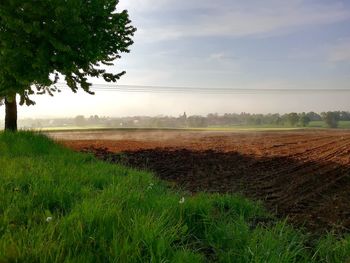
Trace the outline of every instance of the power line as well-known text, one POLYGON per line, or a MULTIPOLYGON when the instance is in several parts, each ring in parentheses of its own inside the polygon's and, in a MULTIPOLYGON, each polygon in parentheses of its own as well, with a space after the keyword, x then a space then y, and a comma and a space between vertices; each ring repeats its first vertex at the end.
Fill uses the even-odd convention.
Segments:
MULTIPOLYGON (((289 88, 279 89, 265 89, 267 88, 259 89, 228 88, 216 87, 209 88, 193 87, 182 87, 160 86, 131 85, 100 84, 93 84, 91 87, 91 91, 111 92, 142 93, 182 93, 217 94, 250 94, 273 93, 314 93, 316 92, 331 93, 350 92, 350 89, 311 89, 313 88, 305 89, 293 89, 289 88)), ((58 83, 57 87, 62 88, 69 88, 62 83, 58 83)))
MULTIPOLYGON (((271 56, 267 57, 248 57, 228 55, 217 53, 219 54, 212 54, 211 56, 189 55, 185 55, 177 54, 172 56, 163 54, 159 55, 159 57, 168 58, 184 58, 188 59, 190 58, 206 60, 229 60, 233 61, 252 62, 280 62, 287 63, 285 62, 296 63, 306 63, 304 62, 310 63, 323 64, 331 62, 330 60, 324 59, 320 59, 309 57, 275 57, 271 56)), ((143 56, 153 57, 151 58, 154 59, 154 54, 143 54, 143 56)))

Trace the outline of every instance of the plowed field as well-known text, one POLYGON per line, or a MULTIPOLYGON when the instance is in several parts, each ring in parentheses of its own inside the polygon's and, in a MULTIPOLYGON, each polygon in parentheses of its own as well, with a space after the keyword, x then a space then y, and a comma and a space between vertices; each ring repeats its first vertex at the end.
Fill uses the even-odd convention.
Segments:
POLYGON ((323 130, 317 131, 250 132, 243 133, 231 132, 163 131, 131 131, 75 132, 50 133, 50 135, 75 150, 94 152, 99 158, 139 168, 151 170, 158 176, 163 179, 177 184, 192 192, 202 191, 217 192, 239 192, 253 199, 262 200, 268 209, 281 217, 287 216, 292 223, 305 226, 312 231, 321 231, 333 229, 342 232, 350 232, 350 131, 339 131, 323 130))

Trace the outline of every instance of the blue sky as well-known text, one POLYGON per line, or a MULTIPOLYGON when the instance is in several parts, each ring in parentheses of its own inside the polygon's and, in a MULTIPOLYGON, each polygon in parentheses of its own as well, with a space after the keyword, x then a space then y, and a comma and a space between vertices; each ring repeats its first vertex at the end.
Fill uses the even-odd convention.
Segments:
POLYGON ((324 0, 263 0, 238 1, 220 0, 216 1, 204 0, 120 0, 120 8, 128 9, 134 24, 138 28, 131 54, 124 57, 118 67, 126 68, 128 73, 120 83, 125 84, 177 86, 211 86, 242 88, 349 88, 350 52, 350 1, 324 0))

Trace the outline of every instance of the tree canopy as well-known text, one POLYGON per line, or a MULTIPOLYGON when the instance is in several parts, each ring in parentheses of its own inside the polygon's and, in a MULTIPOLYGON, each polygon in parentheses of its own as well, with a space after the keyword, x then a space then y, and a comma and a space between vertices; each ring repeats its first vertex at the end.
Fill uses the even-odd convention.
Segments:
POLYGON ((339 117, 339 113, 335 112, 325 112, 321 114, 323 115, 322 116, 327 126, 327 127, 332 128, 337 128, 338 126, 339 117))
POLYGON ((133 42, 132 37, 136 29, 131 24, 127 11, 120 11, 116 8, 119 0, 0 0, 0 97, 13 96, 19 94, 21 99, 20 103, 29 105, 35 103, 30 99, 30 95, 35 93, 42 94, 47 93, 51 95, 58 89, 52 86, 62 77, 74 93, 80 88, 92 94, 88 77, 101 77, 108 82, 115 82, 126 72, 111 73, 102 68, 103 65, 113 65, 113 61, 119 58, 121 53, 128 52, 133 42))

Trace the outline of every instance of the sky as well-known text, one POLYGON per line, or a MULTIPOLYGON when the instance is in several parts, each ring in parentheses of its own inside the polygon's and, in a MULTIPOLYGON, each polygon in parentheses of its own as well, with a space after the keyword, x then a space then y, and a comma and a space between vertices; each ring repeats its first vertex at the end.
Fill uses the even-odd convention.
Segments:
MULTIPOLYGON (((53 98, 46 96, 34 97, 38 105, 30 107, 21 107, 19 111, 20 117, 52 117, 99 114, 104 116, 167 115, 177 116, 185 111, 189 114, 206 114, 210 112, 257 112, 266 113, 270 112, 350 110, 350 1, 346 0, 216 0, 120 0, 117 11, 128 9, 133 25, 138 28, 130 54, 126 54, 109 69, 115 72, 126 70, 127 74, 120 80, 119 85, 132 85, 176 87, 225 88, 249 90, 250 89, 294 89, 295 93, 288 93, 226 94, 172 93, 147 93, 105 92, 96 90, 97 94, 93 96, 81 93, 73 94, 65 91, 53 98), (299 89, 316 89, 306 94, 299 89), (337 89, 348 89, 348 92, 332 92, 337 89)), ((101 83, 98 79, 93 83, 101 83)))

